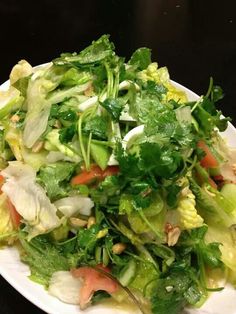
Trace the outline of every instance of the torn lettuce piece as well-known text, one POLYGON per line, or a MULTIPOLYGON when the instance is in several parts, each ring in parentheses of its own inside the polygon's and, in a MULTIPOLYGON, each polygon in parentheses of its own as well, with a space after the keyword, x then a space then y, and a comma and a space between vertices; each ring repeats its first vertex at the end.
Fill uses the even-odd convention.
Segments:
POLYGON ((25 120, 25 125, 23 135, 23 141, 27 148, 31 148, 47 128, 48 118, 50 113, 51 103, 45 99, 48 93, 56 88, 57 84, 49 80, 44 78, 45 77, 36 76, 37 72, 29 80, 27 91, 27 112, 25 120))
POLYGON ((31 65, 25 60, 20 60, 12 69, 10 75, 10 81, 11 85, 12 85, 18 81, 18 80, 29 76, 33 73, 33 69, 31 65))
POLYGON ((6 116, 12 112, 18 109, 22 106, 24 99, 24 98, 18 90, 12 86, 6 91, 0 91, 0 119, 4 118, 6 116))
MULTIPOLYGON (((27 101, 27 112, 25 120, 25 125, 23 135, 23 141, 27 148, 31 148, 39 138, 46 130, 51 109, 51 105, 59 103, 64 101, 64 100, 77 95, 81 93, 87 89, 91 85, 90 81, 83 84, 62 88, 58 88, 61 82, 62 76, 61 72, 57 73, 56 78, 51 74, 56 71, 52 66, 42 70, 38 70, 30 79, 28 83, 27 93, 26 97, 27 101)), ((81 82, 85 82, 82 79, 81 82)))
POLYGON ((181 102, 182 103, 187 101, 186 93, 180 90, 179 90, 171 83, 168 70, 167 67, 164 67, 158 68, 158 64, 155 62, 148 65, 147 69, 144 70, 138 73, 137 74, 138 78, 144 81, 154 81, 158 84, 163 84, 168 90, 166 96, 166 100, 168 101, 172 99, 177 102, 181 102))
POLYGON ((1 215, 0 224, 0 244, 6 244, 4 243, 11 244, 13 239, 11 235, 13 233, 14 229, 14 227, 11 218, 9 209, 7 205, 7 196, 5 193, 1 193, 3 194, 0 194, 0 217, 1 215))
POLYGON ((221 259, 226 266, 233 272, 236 274, 236 258, 235 235, 235 228, 232 227, 231 229, 219 226, 209 226, 205 237, 205 241, 208 243, 215 242, 215 241, 220 243, 219 249, 221 252, 221 259))
POLYGON ((8 144, 10 147, 17 161, 23 161, 37 171, 38 171, 40 167, 44 164, 46 164, 46 159, 47 153, 44 149, 39 152, 35 153, 30 150, 32 149, 28 149, 24 146, 22 137, 22 133, 19 129, 14 127, 9 124, 10 125, 6 126, 5 133, 5 139, 8 144))
POLYGON ((49 151, 59 151, 64 155, 70 158, 70 160, 75 161, 73 162, 78 162, 82 159, 81 158, 79 154, 79 147, 75 141, 73 144, 73 146, 71 145, 62 144, 60 141, 60 131, 57 129, 53 129, 53 130, 49 132, 46 136, 45 148, 49 151))
POLYGON ((47 233, 60 225, 60 221, 56 214, 57 208, 50 201, 46 194, 45 190, 36 182, 36 171, 30 166, 18 161, 9 162, 9 166, 0 173, 6 180, 2 187, 2 191, 7 195, 19 214, 24 218, 28 232, 28 240, 40 234, 47 233))
POLYGON ((48 293, 56 297, 60 300, 65 303, 72 304, 79 304, 79 294, 82 284, 81 280, 79 278, 75 278, 70 271, 55 271, 50 279, 48 293))

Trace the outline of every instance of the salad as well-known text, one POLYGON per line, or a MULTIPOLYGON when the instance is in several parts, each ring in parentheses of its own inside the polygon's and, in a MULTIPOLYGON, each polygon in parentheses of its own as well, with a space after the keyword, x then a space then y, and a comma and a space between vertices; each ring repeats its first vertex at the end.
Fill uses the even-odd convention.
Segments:
POLYGON ((150 48, 137 49, 128 61, 114 53, 114 45, 106 34, 78 53, 65 53, 47 64, 33 68, 27 61, 21 60, 11 71, 9 89, 0 93, 0 245, 17 245, 22 261, 30 266, 30 279, 45 286, 49 293, 64 302, 78 305, 81 309, 109 300, 122 304, 130 302, 142 313, 164 314, 169 313, 178 314, 186 307, 200 308, 212 292, 222 290, 227 282, 236 284, 236 154, 218 134, 226 129, 229 118, 224 118, 216 107, 223 97, 222 89, 210 80, 208 91, 196 101, 189 101, 184 93, 171 82, 167 68, 152 62, 150 48))

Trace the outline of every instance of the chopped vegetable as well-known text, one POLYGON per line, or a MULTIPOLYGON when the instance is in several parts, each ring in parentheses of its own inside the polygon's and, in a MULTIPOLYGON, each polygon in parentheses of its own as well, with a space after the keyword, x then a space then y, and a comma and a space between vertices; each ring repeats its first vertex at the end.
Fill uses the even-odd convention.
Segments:
POLYGON ((23 59, 11 71, 9 89, 0 93, 0 243, 9 246, 19 239, 21 260, 29 265, 31 273, 30 279, 44 285, 51 295, 66 303, 79 305, 82 309, 112 297, 122 307, 126 301, 133 302, 142 313, 165 314, 178 314, 187 306, 199 307, 205 302, 211 289, 210 278, 213 272, 219 272, 222 279, 234 282, 236 277, 235 227, 236 223, 236 150, 227 147, 219 132, 226 129, 229 118, 224 118, 216 107, 223 96, 222 88, 214 85, 212 78, 206 95, 189 102, 186 93, 171 81, 167 67, 159 67, 151 58, 151 50, 144 47, 137 49, 127 61, 115 53, 115 48, 108 35, 103 35, 79 53, 65 53, 46 65, 34 68, 23 59))

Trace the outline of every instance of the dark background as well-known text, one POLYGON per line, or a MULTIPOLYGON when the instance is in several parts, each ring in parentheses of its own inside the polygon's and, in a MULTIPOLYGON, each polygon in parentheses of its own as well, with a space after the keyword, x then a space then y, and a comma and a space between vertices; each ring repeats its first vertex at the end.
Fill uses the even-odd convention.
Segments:
MULTIPOLYGON (((88 0, 83 1, 75 0, 42 0, 38 1, 0 0, 0 84, 7 80, 11 69, 22 57, 34 65, 47 62, 56 57, 62 52, 72 52, 81 50, 93 40, 105 33, 111 34, 111 39, 115 43, 118 54, 128 58, 135 49, 141 46, 146 46, 152 49, 153 60, 158 61, 160 66, 167 65, 172 79, 184 85, 199 94, 204 94, 208 88, 209 77, 213 76, 215 83, 221 86, 226 94, 224 100, 219 106, 225 115, 230 115, 236 123, 235 101, 236 97, 236 6, 234 0, 219 1, 215 0, 100 0, 96 1, 88 0)), ((0 277, 0 312, 5 314, 22 313, 38 314, 42 312, 23 298, 0 277)))

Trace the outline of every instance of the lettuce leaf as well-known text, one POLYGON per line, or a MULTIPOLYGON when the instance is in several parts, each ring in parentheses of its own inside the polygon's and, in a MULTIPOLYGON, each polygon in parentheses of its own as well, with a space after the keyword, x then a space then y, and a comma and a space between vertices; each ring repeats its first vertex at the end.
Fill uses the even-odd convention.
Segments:
POLYGON ((12 203, 15 207, 17 211, 23 218, 26 224, 28 231, 28 240, 40 234, 47 233, 60 225, 60 221, 56 214, 57 208, 51 203, 44 190, 36 181, 36 173, 33 168, 18 161, 9 162, 9 166, 1 172, 6 180, 2 187, 2 191, 6 193, 12 203))
POLYGON ((156 62, 148 65, 147 69, 146 69, 142 71, 137 74, 138 78, 146 82, 149 81, 154 81, 158 84, 163 84, 167 89, 166 100, 168 101, 172 99, 173 100, 177 102, 181 102, 182 103, 187 101, 187 98, 185 92, 179 90, 171 83, 168 70, 167 67, 164 67, 158 68, 158 64, 156 62))
POLYGON ((14 230, 14 227, 11 220, 10 213, 9 209, 7 205, 7 196, 5 193, 1 193, 3 194, 0 194, 0 217, 1 215, 0 224, 0 242, 10 244, 11 242, 11 234, 14 230))

